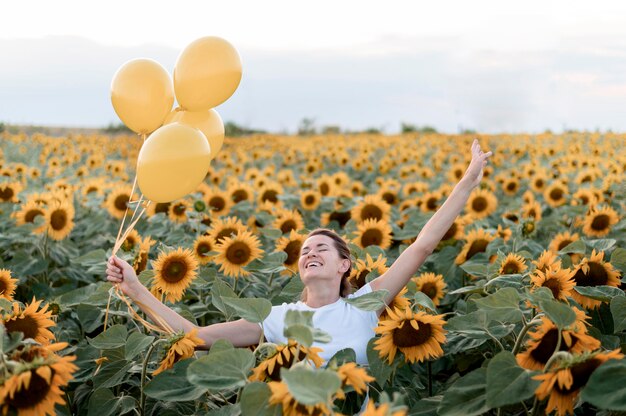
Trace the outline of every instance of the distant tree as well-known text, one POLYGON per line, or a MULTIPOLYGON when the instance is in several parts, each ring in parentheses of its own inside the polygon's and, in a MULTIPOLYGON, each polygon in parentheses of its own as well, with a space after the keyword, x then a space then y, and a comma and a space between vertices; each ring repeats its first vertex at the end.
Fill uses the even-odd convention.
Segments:
POLYGON ((102 129, 103 132, 109 134, 132 134, 133 132, 127 126, 122 123, 110 123, 108 126, 102 129))
POLYGON ((460 134, 467 135, 477 134, 476 130, 472 129, 467 129, 467 128, 460 131, 460 134))
POLYGON ((362 132, 369 134, 381 134, 383 130, 375 127, 371 127, 366 129, 362 132))
POLYGON ((303 136, 312 135, 316 134, 317 130, 315 126, 315 120, 312 118, 303 118, 300 123, 298 127, 298 133, 296 134, 303 136))
POLYGON ((431 126, 426 125, 419 128, 419 130, 422 134, 423 133, 429 134, 438 132, 435 128, 431 126))
POLYGON ((322 129, 322 134, 339 134, 341 133, 341 129, 339 126, 333 125, 327 125, 329 126, 324 126, 322 129))
POLYGON ((225 136, 230 137, 240 137, 255 134, 266 134, 267 132, 263 130, 257 129, 253 129, 242 126, 236 123, 231 121, 227 121, 224 125, 225 131, 225 136))
POLYGON ((403 122, 401 124, 401 133, 403 134, 416 132, 419 130, 418 129, 415 125, 403 122))
POLYGON ((2 122, 0 122, 0 133, 3 133, 6 129, 6 127, 4 123, 2 122))

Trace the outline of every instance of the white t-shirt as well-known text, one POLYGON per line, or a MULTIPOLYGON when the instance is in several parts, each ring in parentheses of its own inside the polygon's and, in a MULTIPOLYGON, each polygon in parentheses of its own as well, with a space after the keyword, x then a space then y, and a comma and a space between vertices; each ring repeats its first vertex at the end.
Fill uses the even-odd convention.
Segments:
MULTIPOLYGON (((361 365, 368 365, 366 350, 368 341, 375 336, 374 329, 377 325, 378 319, 376 311, 365 311, 345 302, 342 297, 334 303, 317 308, 313 308, 300 301, 293 303, 285 303, 281 305, 273 306, 270 314, 263 322, 264 334, 268 342, 277 343, 286 343, 288 339, 283 335, 284 325, 284 320, 287 310, 313 311, 313 326, 329 334, 332 338, 329 343, 322 343, 314 342, 312 346, 324 349, 319 355, 326 363, 338 351, 345 348, 352 348, 356 354, 356 362, 361 365)), ((353 298, 372 292, 369 282, 353 294, 349 295, 348 298, 353 298)))

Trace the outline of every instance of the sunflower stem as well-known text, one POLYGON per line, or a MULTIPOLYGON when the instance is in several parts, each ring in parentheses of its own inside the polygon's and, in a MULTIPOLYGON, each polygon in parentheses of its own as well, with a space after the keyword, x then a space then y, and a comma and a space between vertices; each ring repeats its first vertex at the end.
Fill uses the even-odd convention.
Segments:
POLYGON ((531 416, 535 416, 539 415, 539 402, 537 396, 535 396, 534 403, 533 402, 532 412, 531 416))
POLYGON ((530 329, 533 326, 539 323, 540 321, 541 320, 534 319, 529 322, 525 324, 525 325, 520 332, 517 338, 516 342, 512 351, 513 355, 515 355, 518 353, 526 334, 530 329))
POLYGON ((427 362, 428 380, 428 391, 429 397, 432 397, 433 394, 432 389, 432 363, 429 359, 427 362))
POLYGON ((160 344, 168 341, 165 339, 160 339, 152 344, 148 350, 145 358, 143 362, 142 371, 140 390, 140 412, 141 416, 145 416, 145 402, 146 398, 144 393, 144 389, 147 370, 147 366, 151 355, 155 347, 160 344))

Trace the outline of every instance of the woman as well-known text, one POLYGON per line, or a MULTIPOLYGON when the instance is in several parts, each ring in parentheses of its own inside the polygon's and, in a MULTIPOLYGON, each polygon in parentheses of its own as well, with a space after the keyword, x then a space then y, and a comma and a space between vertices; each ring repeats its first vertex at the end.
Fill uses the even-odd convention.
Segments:
MULTIPOLYGON (((346 294, 347 279, 351 268, 350 252, 344 241, 334 231, 319 229, 309 234, 302 247, 298 265, 301 278, 305 286, 302 301, 275 306, 262 326, 241 319, 233 322, 220 323, 198 328, 198 335, 209 348, 218 339, 226 339, 238 347, 253 345, 258 342, 263 332, 269 342, 281 343, 286 341, 283 335, 284 314, 290 309, 314 311, 313 320, 314 326, 330 334, 332 338, 330 343, 313 345, 324 349, 320 356, 326 361, 339 350, 348 347, 355 349, 358 364, 367 364, 366 349, 368 339, 373 338, 378 316, 384 308, 376 312, 366 312, 350 305, 341 298, 346 294)), ((388 305, 407 283, 433 251, 463 208, 472 191, 479 183, 491 152, 484 153, 475 139, 471 147, 472 160, 464 175, 441 207, 431 218, 420 232, 415 242, 404 251, 385 273, 367 284, 350 297, 358 296, 376 290, 387 290, 384 302, 388 305)), ((116 257, 111 257, 107 265, 107 278, 110 282, 119 284, 120 289, 153 318, 156 314, 175 330, 188 332, 197 327, 158 300, 139 281, 132 267, 126 262, 116 257)))

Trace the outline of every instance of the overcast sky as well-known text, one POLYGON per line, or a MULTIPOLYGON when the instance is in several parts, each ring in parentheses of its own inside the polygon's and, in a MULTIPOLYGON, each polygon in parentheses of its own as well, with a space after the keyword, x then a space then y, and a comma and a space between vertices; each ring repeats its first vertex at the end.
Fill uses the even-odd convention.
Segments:
POLYGON ((560 131, 566 128, 626 131, 626 2, 552 1, 418 1, 320 0, 313 2, 283 1, 98 1, 19 1, 0 4, 0 122, 95 127, 119 122, 110 104, 109 86, 116 69, 130 59, 145 57, 157 60, 171 73, 179 53, 190 41, 213 34, 229 40, 238 50, 243 60, 243 79, 236 93, 217 109, 224 119, 251 127, 293 132, 304 117, 313 118, 318 126, 335 125, 350 129, 381 128, 390 133, 398 131, 401 122, 433 126, 448 133, 467 128, 485 132, 560 131))

